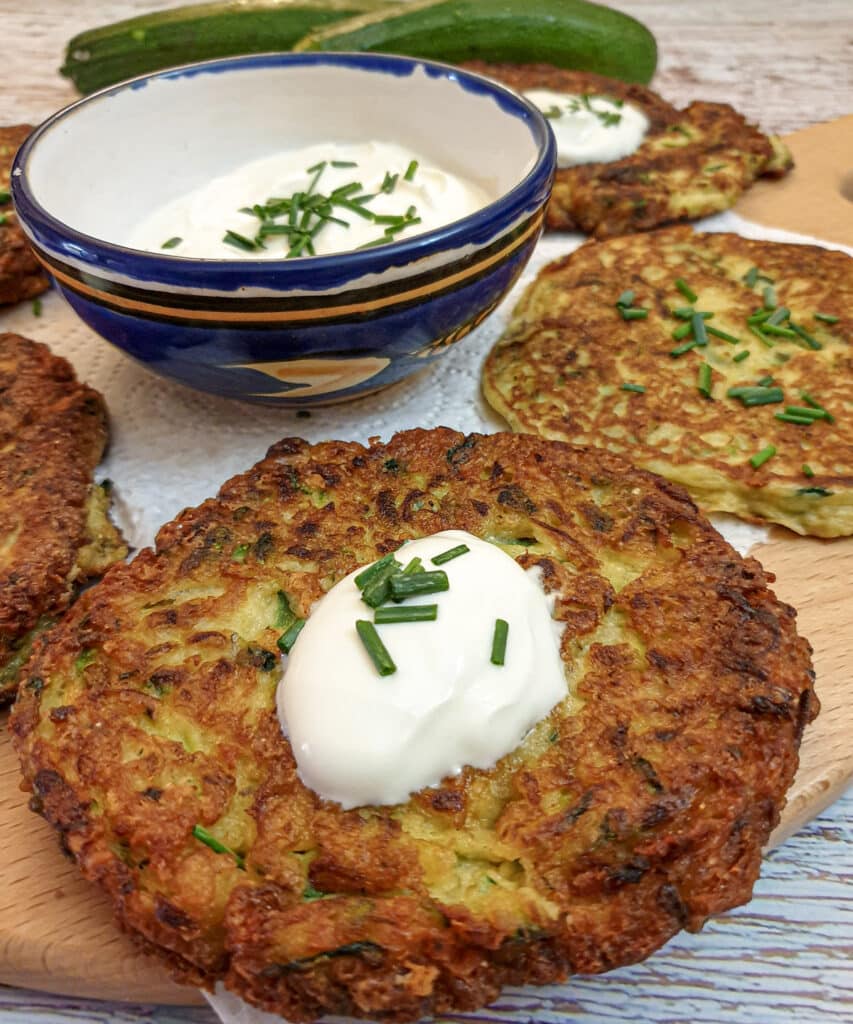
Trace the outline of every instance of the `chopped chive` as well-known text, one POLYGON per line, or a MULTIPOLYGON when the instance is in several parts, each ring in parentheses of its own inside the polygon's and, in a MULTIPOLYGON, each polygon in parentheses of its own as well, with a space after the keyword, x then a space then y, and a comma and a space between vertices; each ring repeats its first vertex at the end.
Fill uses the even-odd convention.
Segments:
POLYGON ((678 358, 698 345, 694 338, 691 340, 673 349, 669 353, 669 355, 674 358, 678 358))
POLYGON ((621 390, 642 394, 646 392, 646 387, 639 384, 628 382, 623 382, 620 386, 621 390))
POLYGON ((31 308, 33 316, 38 317, 42 316, 42 302, 41 298, 36 298, 32 300, 31 308))
POLYGON ((772 445, 768 445, 759 452, 752 456, 749 460, 750 465, 755 469, 759 468, 775 455, 777 451, 776 447, 772 445))
POLYGON ((749 350, 742 350, 733 356, 733 362, 738 363, 748 358, 749 354, 749 350))
MULTIPOLYGON (((681 319, 690 320, 697 312, 693 306, 685 306, 671 309, 671 314, 681 319)), ((714 315, 709 312, 701 313, 703 319, 711 319, 714 315)))
POLYGON ((727 397, 739 399, 744 406, 751 406, 781 403, 784 399, 782 388, 753 387, 745 386, 727 389, 727 397))
POLYGON ((372 221, 374 217, 373 213, 347 198, 340 196, 332 199, 334 205, 342 206, 365 219, 372 221))
POLYGON ((409 164, 403 178, 407 181, 412 181, 418 168, 419 164, 418 160, 412 160, 409 164))
POLYGON ((809 417, 812 419, 819 419, 830 420, 832 416, 825 410, 807 406, 787 406, 785 412, 789 414, 809 417))
POLYGON ((815 319, 831 325, 838 323, 840 318, 838 316, 816 312, 813 315, 815 319))
POLYGON ((746 322, 751 325, 760 324, 769 319, 772 314, 772 310, 763 309, 755 312, 748 317, 746 322))
POLYGON ((759 379, 756 383, 756 387, 766 388, 774 385, 774 380, 772 376, 767 375, 759 379))
POLYGON ((811 334, 795 323, 791 322, 790 327, 793 332, 805 341, 808 347, 813 350, 821 350, 823 347, 822 343, 818 342, 811 334))
POLYGON ((226 231, 222 241, 235 247, 247 251, 253 251, 258 248, 257 244, 252 240, 247 238, 243 235, 229 229, 226 231))
POLYGON ((285 632, 278 638, 277 645, 282 652, 289 654, 306 622, 306 619, 297 618, 285 632))
POLYGON ((282 629, 292 621, 293 615, 287 597, 283 591, 279 590, 276 595, 276 614, 272 624, 273 628, 282 629))
POLYGON ((192 836, 197 840, 218 854, 226 854, 234 858, 237 865, 241 870, 245 870, 244 860, 243 856, 229 848, 214 837, 204 828, 200 825, 195 825, 192 830, 192 836))
POLYGON ((490 659, 491 663, 497 666, 504 666, 505 660, 508 632, 508 623, 502 619, 496 619, 493 636, 490 659))
POLYGON ((774 415, 776 419, 787 422, 799 425, 810 425, 814 423, 814 418, 810 417, 796 415, 785 412, 776 412, 774 415))
POLYGON ((362 599, 369 607, 376 608, 385 603, 391 595, 391 580, 397 577, 400 571, 399 562, 386 565, 362 590, 362 599))
POLYGON ((708 340, 703 315, 700 313, 695 313, 691 319, 692 332, 698 346, 707 346, 708 340))
POLYGON ((739 344, 741 343, 740 339, 728 333, 710 325, 706 325, 705 329, 708 333, 720 338, 732 344, 739 344))
POLYGON ((172 249, 176 247, 183 242, 183 238, 179 236, 173 236, 167 240, 161 245, 161 249, 172 249))
POLYGON ((382 642, 373 624, 366 620, 357 620, 355 624, 357 633, 361 641, 377 670, 381 676, 387 676, 396 672, 397 668, 387 649, 382 642))
POLYGON ((689 302, 694 303, 697 301, 698 296, 680 276, 675 281, 675 286, 679 291, 683 295, 687 298, 689 302))
POLYGON ((763 334, 755 325, 747 323, 748 330, 758 338, 767 348, 774 348, 774 342, 763 334))
POLYGON ((618 307, 624 321, 625 320, 635 320, 647 318, 649 311, 648 309, 640 308, 634 308, 618 307))
POLYGON ((409 576, 398 575, 391 578, 390 583, 390 589, 392 597, 401 600, 413 596, 431 594, 449 590, 449 582, 445 571, 438 570, 409 576))
POLYGON ((617 299, 615 305, 619 307, 631 308, 635 297, 635 292, 629 289, 624 291, 623 291, 617 299))
POLYGON ((689 322, 680 325, 671 332, 671 337, 676 340, 681 340, 687 336, 692 330, 692 326, 689 322))
POLYGON ((711 392, 712 382, 712 370, 709 364, 703 362, 698 369, 697 388, 701 394, 710 399, 712 396, 711 392))
POLYGON ((388 194, 392 193, 397 183, 399 176, 398 174, 391 174, 390 172, 386 172, 382 183, 380 187, 380 192, 388 194))
POLYGON ((775 310, 777 306, 777 298, 775 290, 772 285, 767 285, 763 290, 763 301, 765 309, 775 310))
POLYGON ((347 168, 354 167, 358 166, 357 162, 353 161, 348 161, 334 160, 330 162, 331 166, 335 168, 347 168))
POLYGON ((416 556, 410 560, 402 571, 402 575, 411 575, 421 573, 425 571, 422 565, 422 559, 416 556))
POLYGON ((309 184, 306 194, 308 196, 312 195, 321 175, 327 166, 327 161, 322 161, 307 170, 307 173, 313 174, 313 178, 309 184))
POLYGON ((782 306, 776 308, 767 320, 766 324, 777 326, 781 325, 783 321, 790 318, 790 310, 786 307, 782 306))
POLYGON ((11 194, 9 190, 3 187, 0 191, 0 206, 7 205, 11 200, 11 194))
POLYGON ((811 478, 815 475, 814 471, 809 464, 803 464, 801 468, 803 473, 807 478, 811 478))
POLYGON ((441 565, 470 551, 469 547, 464 543, 445 551, 430 559, 433 565, 441 565))
POLYGON ((340 186, 331 192, 330 201, 332 201, 336 198, 346 198, 361 191, 362 185, 360 182, 353 182, 344 186, 340 186))
POLYGON ((796 332, 792 329, 778 326, 773 324, 772 325, 769 320, 759 326, 759 330, 763 332, 782 337, 793 338, 797 336, 796 332))
POLYGON ((389 624, 407 622, 436 621, 439 607, 435 604, 424 604, 422 605, 393 605, 378 608, 374 615, 374 623, 379 624, 389 624))
POLYGON ((752 267, 744 276, 742 279, 748 288, 753 288, 757 282, 759 274, 758 267, 752 267))
POLYGON ((355 577, 354 581, 357 587, 362 590, 388 565, 394 563, 399 565, 395 557, 394 553, 389 553, 370 565, 355 577))

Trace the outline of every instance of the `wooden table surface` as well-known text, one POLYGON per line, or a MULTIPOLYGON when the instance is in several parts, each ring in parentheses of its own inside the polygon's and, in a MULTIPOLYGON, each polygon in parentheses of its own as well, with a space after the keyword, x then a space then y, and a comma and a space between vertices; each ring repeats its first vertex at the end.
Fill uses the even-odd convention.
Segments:
MULTIPOLYGON (((768 857, 752 903, 709 924, 700 936, 680 936, 647 962, 602 978, 579 979, 572 986, 577 1005, 572 1024, 828 1024, 853 1024, 853 795, 849 794, 768 857)), ((683 3, 660 0, 614 0, 616 6, 642 19, 656 35, 661 54, 654 86, 669 100, 683 104, 694 98, 730 102, 766 130, 788 132, 853 111, 853 1, 829 0, 808 4, 795 0, 695 0, 683 3)), ((0 84, 2 123, 37 122, 74 98, 73 87, 56 74, 66 39, 83 28, 172 4, 166 0, 40 0, 0 0, 4 71, 0 84)), ((212 1024, 216 1017, 208 1010, 87 1002, 0 987, 0 1020, 5 1024, 59 1024, 73 1021, 112 1024, 212 1024)), ((503 1004, 517 1014, 524 1009, 523 996, 503 1004)))

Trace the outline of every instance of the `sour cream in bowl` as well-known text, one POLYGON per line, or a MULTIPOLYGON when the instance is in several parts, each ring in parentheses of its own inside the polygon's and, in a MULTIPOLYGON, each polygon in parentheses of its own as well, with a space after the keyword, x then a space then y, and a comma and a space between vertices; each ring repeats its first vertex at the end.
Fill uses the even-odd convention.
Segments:
POLYGON ((21 222, 39 256, 74 309, 99 334, 153 371, 212 393, 279 405, 307 406, 349 399, 385 387, 430 364, 486 318, 522 271, 541 232, 557 157, 553 137, 536 105, 489 79, 449 66, 386 54, 262 54, 205 62, 135 79, 87 97, 50 118, 24 143, 12 172, 12 192, 21 222))

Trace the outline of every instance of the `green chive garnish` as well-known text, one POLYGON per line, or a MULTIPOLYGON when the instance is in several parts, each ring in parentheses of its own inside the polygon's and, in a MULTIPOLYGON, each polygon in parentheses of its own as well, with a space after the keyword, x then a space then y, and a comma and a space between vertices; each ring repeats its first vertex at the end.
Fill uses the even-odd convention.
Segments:
POLYGON ((629 289, 622 292, 616 301, 615 305, 618 307, 623 307, 628 308, 632 306, 635 296, 635 292, 629 289))
POLYGON ((385 603, 391 595, 391 580, 399 576, 400 570, 399 562, 386 565, 362 590, 362 599, 370 608, 376 608, 385 603))
POLYGON ((192 830, 192 836, 200 842, 218 854, 226 854, 234 858, 237 865, 241 870, 245 870, 244 860, 243 856, 234 851, 219 841, 200 825, 195 825, 192 830))
POLYGON ((672 331, 671 335, 673 339, 680 340, 686 337, 692 331, 692 326, 689 322, 681 325, 672 331))
POLYGON ((815 319, 831 325, 838 323, 840 318, 834 315, 820 313, 816 311, 813 315, 815 319))
POLYGON ((786 412, 776 412, 774 415, 778 420, 799 425, 810 425, 814 423, 814 419, 815 418, 790 414, 786 412))
POLYGON ((808 478, 814 477, 814 470, 807 464, 803 464, 801 468, 804 475, 808 478))
POLYGON ((8 189, 0 189, 0 206, 6 205, 10 202, 11 198, 11 194, 8 189))
POLYGON ((790 328, 781 327, 771 323, 769 319, 759 326, 760 331, 777 336, 791 338, 795 338, 797 334, 794 329, 790 328))
POLYGON ((424 572, 421 558, 416 556, 410 560, 402 571, 402 575, 410 575, 424 572))
POLYGON ((698 297, 681 277, 675 280, 675 287, 686 297, 690 303, 695 303, 698 297))
POLYGON ((768 375, 761 378, 756 382, 756 386, 763 388, 771 387, 774 383, 774 378, 768 375))
POLYGON ((748 330, 756 336, 767 348, 774 348, 774 342, 763 334, 754 324, 748 324, 747 325, 748 330))
POLYGON ((335 168, 347 168, 354 167, 358 166, 357 162, 353 161, 347 161, 333 160, 330 165, 335 168))
POLYGON ((373 624, 366 620, 357 620, 355 624, 358 635, 374 665, 381 676, 387 676, 396 672, 396 666, 387 649, 382 642, 373 624))
POLYGON ((354 582, 359 589, 363 589, 387 566, 392 563, 399 565, 393 553, 389 553, 370 565, 355 577, 354 582))
POLYGON ((789 414, 807 417, 814 420, 818 419, 831 420, 830 414, 824 409, 819 409, 809 406, 787 406, 785 412, 789 414))
POLYGON ((644 319, 648 317, 649 310, 642 308, 633 308, 619 307, 619 310, 624 320, 635 320, 644 319))
POLYGON ((32 305, 31 305, 33 316, 38 317, 42 316, 42 302, 41 298, 36 298, 32 300, 32 305))
POLYGON ((701 313, 695 313, 691 319, 692 332, 697 345, 702 346, 706 346, 708 341, 704 319, 701 313))
POLYGON ((705 329, 708 333, 720 338, 732 344, 739 344, 741 343, 740 339, 728 333, 710 325, 706 325, 705 329))
MULTIPOLYGON (((678 358, 698 345, 694 338, 693 339, 671 350, 669 355, 674 358, 678 358)), ((689 325, 685 325, 689 328, 689 325)))
POLYGON ((623 382, 620 386, 621 390, 642 394, 646 392, 646 387, 639 384, 628 382, 623 382))
POLYGON ((744 276, 742 279, 748 288, 753 288, 757 282, 759 274, 758 267, 752 267, 744 276))
POLYGON ((508 623, 502 619, 496 619, 493 636, 490 659, 491 663, 497 666, 504 666, 505 660, 508 632, 508 623))
POLYGON ((765 309, 775 310, 777 306, 777 298, 775 290, 772 285, 768 285, 763 290, 763 301, 765 309))
POLYGON ((247 238, 243 235, 228 229, 222 239, 223 242, 246 251, 255 251, 259 246, 252 240, 247 238))
POLYGON ((176 247, 183 242, 183 238, 179 236, 173 236, 167 240, 161 245, 161 249, 172 249, 176 247))
POLYGON ((707 363, 702 363, 699 367, 697 385, 699 392, 707 398, 711 398, 712 374, 711 366, 707 363))
POLYGON ((777 326, 781 325, 784 320, 789 319, 790 315, 790 310, 786 307, 782 306, 776 308, 767 320, 765 324, 777 326))
POLYGON ((739 399, 744 406, 751 406, 780 403, 785 399, 781 388, 757 387, 744 386, 731 388, 727 392, 727 397, 739 399))
POLYGON ((821 350, 824 346, 818 341, 802 327, 792 322, 791 321, 790 327, 793 332, 805 341, 808 347, 813 350, 821 350))
POLYGON ((424 604, 422 605, 394 605, 381 607, 377 609, 374 615, 374 623, 379 624, 385 624, 426 621, 436 621, 439 607, 435 604, 424 604))
POLYGON ((772 314, 772 310, 763 309, 755 312, 747 318, 747 324, 751 325, 760 324, 769 319, 772 314))
POLYGON ((392 193, 397 183, 399 175, 388 172, 387 171, 380 187, 380 191, 387 194, 392 193))
POLYGON ((775 455, 777 451, 776 447, 772 445, 768 445, 759 452, 752 456, 749 460, 750 465, 755 469, 759 468, 775 455))
POLYGON ((408 181, 412 181, 420 163, 416 160, 411 160, 404 175, 404 180, 408 181))
POLYGON ((431 558, 431 562, 435 565, 441 565, 462 555, 470 551, 469 547, 463 543, 452 548, 431 558))
POLYGON ((743 350, 734 355, 733 362, 738 363, 746 359, 750 354, 748 350, 743 350))
POLYGON ((305 624, 306 620, 297 618, 292 624, 279 638, 277 642, 278 648, 283 652, 289 654, 305 624))
POLYGON ((439 570, 408 576, 397 575, 390 579, 390 590, 392 598, 401 600, 413 596, 431 594, 449 590, 449 583, 447 575, 444 571, 439 570))

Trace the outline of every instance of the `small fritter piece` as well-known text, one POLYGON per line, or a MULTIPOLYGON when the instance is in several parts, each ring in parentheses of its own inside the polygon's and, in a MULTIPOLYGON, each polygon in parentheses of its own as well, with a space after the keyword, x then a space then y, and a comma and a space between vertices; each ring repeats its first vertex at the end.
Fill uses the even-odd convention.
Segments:
POLYGON ((79 585, 102 574, 108 565, 127 554, 127 548, 107 515, 109 500, 103 485, 93 486, 92 477, 107 442, 107 418, 102 398, 96 391, 78 382, 69 363, 42 344, 11 334, 0 334, 0 445, 4 454, 0 463, 0 705, 15 697, 18 673, 27 658, 35 638, 61 616, 79 585))
POLYGON ((830 537, 853 535, 853 262, 845 253, 809 246, 753 241, 731 234, 699 234, 685 226, 581 246, 575 253, 546 267, 520 300, 505 333, 487 358, 482 379, 485 397, 515 430, 624 452, 634 463, 684 485, 704 510, 728 512, 746 519, 779 523, 800 534, 830 537))
POLYGON ((34 807, 60 831, 62 845, 111 897, 121 925, 183 982, 211 986, 217 979, 255 1005, 303 1022, 328 1012, 393 1022, 484 1005, 506 984, 547 983, 640 960, 676 933, 749 898, 762 851, 795 772, 802 729, 816 712, 808 645, 795 631, 795 611, 776 600, 757 561, 741 559, 698 512, 684 491, 606 452, 508 434, 466 436, 441 428, 403 432, 386 444, 279 442, 253 470, 226 483, 218 497, 180 515, 132 563, 115 567, 85 594, 36 652, 12 718, 15 742, 34 807), (316 601, 345 575, 413 538, 461 528, 500 546, 526 568, 537 567, 561 623, 568 696, 491 770, 467 769, 399 805, 343 810, 304 786, 276 715, 275 694, 283 670, 276 644, 292 615, 307 617, 316 601))
POLYGON ((628 102, 645 113, 651 125, 640 147, 631 155, 613 162, 585 164, 558 170, 546 217, 547 228, 580 231, 604 238, 655 228, 675 221, 692 220, 730 208, 759 176, 781 177, 793 166, 791 154, 778 136, 765 136, 727 104, 693 102, 684 110, 678 110, 648 88, 585 72, 566 70, 547 65, 519 65, 476 62, 465 65, 521 91, 543 88, 575 95, 595 95, 628 102))
POLYGON ((10 173, 13 160, 18 149, 33 129, 31 125, 0 126, 0 305, 34 298, 49 288, 49 279, 35 257, 19 224, 9 193, 10 173))

